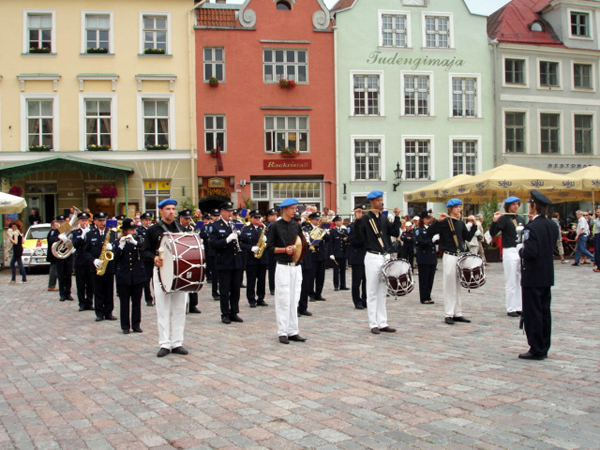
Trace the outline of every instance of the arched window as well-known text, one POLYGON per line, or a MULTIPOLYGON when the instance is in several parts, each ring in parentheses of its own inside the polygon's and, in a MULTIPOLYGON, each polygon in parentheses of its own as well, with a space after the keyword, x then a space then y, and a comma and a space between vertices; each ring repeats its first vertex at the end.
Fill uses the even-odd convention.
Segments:
POLYGON ((542 32, 544 31, 544 26, 541 22, 537 21, 534 21, 531 25, 531 31, 542 32))
POLYGON ((291 6, 289 2, 285 0, 281 0, 277 2, 276 7, 277 10, 291 10, 291 6))

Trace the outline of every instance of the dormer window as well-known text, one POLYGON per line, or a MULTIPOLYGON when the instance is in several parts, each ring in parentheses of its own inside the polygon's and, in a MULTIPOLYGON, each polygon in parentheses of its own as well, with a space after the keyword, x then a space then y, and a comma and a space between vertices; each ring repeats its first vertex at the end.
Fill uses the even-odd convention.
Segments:
POLYGON ((538 32, 543 32, 545 29, 544 25, 542 22, 538 21, 534 21, 531 25, 530 27, 531 31, 538 32))
POLYGON ((287 11, 291 10, 291 5, 288 1, 284 0, 279 0, 278 2, 277 0, 276 9, 279 10, 287 10, 287 11))

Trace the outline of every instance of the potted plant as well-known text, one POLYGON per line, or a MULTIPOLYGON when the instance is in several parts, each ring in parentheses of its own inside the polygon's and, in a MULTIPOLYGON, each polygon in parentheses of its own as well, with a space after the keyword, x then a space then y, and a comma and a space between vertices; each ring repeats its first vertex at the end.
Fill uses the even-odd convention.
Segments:
POLYGON ((50 53, 51 51, 52 50, 48 47, 30 47, 29 52, 30 53, 50 53))
POLYGON ((109 145, 102 145, 90 144, 92 145, 88 145, 87 150, 92 151, 104 151, 111 150, 111 146, 109 145))
POLYGON ((30 145, 29 147, 29 151, 35 152, 42 151, 49 151, 53 149, 49 146, 45 145, 30 145))
POLYGON ((21 187, 16 185, 11 187, 8 193, 15 196, 20 197, 23 195, 23 191, 21 187))
POLYGON ((284 157, 291 158, 296 157, 299 153, 298 149, 285 147, 281 151, 281 155, 284 157))
POLYGON ((117 188, 115 186, 109 185, 105 185, 100 187, 100 197, 107 198, 116 198, 118 194, 117 188))
POLYGON ((217 150, 214 148, 212 148, 207 151, 211 156, 216 157, 217 150))
POLYGON ((165 54, 165 50, 164 49, 156 48, 147 48, 144 50, 144 54, 158 54, 160 55, 165 54))
POLYGON ((284 78, 280 78, 279 83, 280 87, 285 88, 291 89, 295 87, 296 85, 295 81, 293 80, 288 80, 284 78))
POLYGON ((88 54, 95 53, 108 53, 108 48, 87 48, 87 52, 88 54))
POLYGON ((208 81, 210 87, 218 87, 219 83, 219 80, 215 77, 210 77, 208 81))
POLYGON ((484 249, 485 259, 486 257, 486 262, 501 262, 500 252, 500 248, 495 245, 495 243, 491 243, 488 247, 484 249))
POLYGON ((145 147, 147 151, 148 150, 166 150, 169 148, 168 144, 160 144, 156 145, 148 145, 145 147))

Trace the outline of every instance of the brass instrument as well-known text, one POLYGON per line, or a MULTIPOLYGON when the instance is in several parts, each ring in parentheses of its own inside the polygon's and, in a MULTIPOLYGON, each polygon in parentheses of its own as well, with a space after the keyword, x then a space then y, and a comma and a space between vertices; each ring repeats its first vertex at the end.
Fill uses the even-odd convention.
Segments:
POLYGON ((114 253, 106 248, 110 241, 111 231, 117 231, 113 229, 106 228, 105 230, 106 236, 104 240, 103 244, 99 258, 101 262, 100 267, 96 269, 96 275, 103 276, 105 273, 108 263, 114 259, 114 253))
POLYGON ((266 227, 263 223, 263 228, 257 242, 258 249, 255 253, 254 256, 256 259, 260 259, 262 257, 267 245, 266 243, 263 239, 265 235, 266 229, 266 227))
MULTIPOLYGON (((70 239, 65 242, 59 240, 53 243, 51 247, 51 251, 54 256, 59 259, 66 259, 72 255, 75 251, 72 241, 70 239)), ((78 219, 77 220, 77 215, 81 212, 78 208, 74 207, 74 214, 72 218, 69 222, 65 222, 58 227, 59 234, 70 235, 74 230, 73 228, 78 219)))
POLYGON ((311 245, 310 247, 311 251, 315 251, 316 247, 311 244, 316 240, 322 240, 324 237, 328 232, 328 230, 326 229, 321 228, 326 219, 327 218, 323 216, 316 227, 310 231, 309 238, 310 236, 311 245))

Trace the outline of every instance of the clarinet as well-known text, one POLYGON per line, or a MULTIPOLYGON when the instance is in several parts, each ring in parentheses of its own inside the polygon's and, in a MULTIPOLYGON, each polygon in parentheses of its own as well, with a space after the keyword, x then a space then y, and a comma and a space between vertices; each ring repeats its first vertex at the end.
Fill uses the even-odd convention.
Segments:
MULTIPOLYGON (((239 243, 239 239, 235 239, 234 241, 235 243, 235 249, 234 249, 236 254, 241 252, 242 250, 239 243)), ((229 224, 233 232, 237 232, 237 230, 235 230, 235 226, 233 221, 229 221, 229 224)), ((239 238, 239 236, 237 237, 239 238)))

